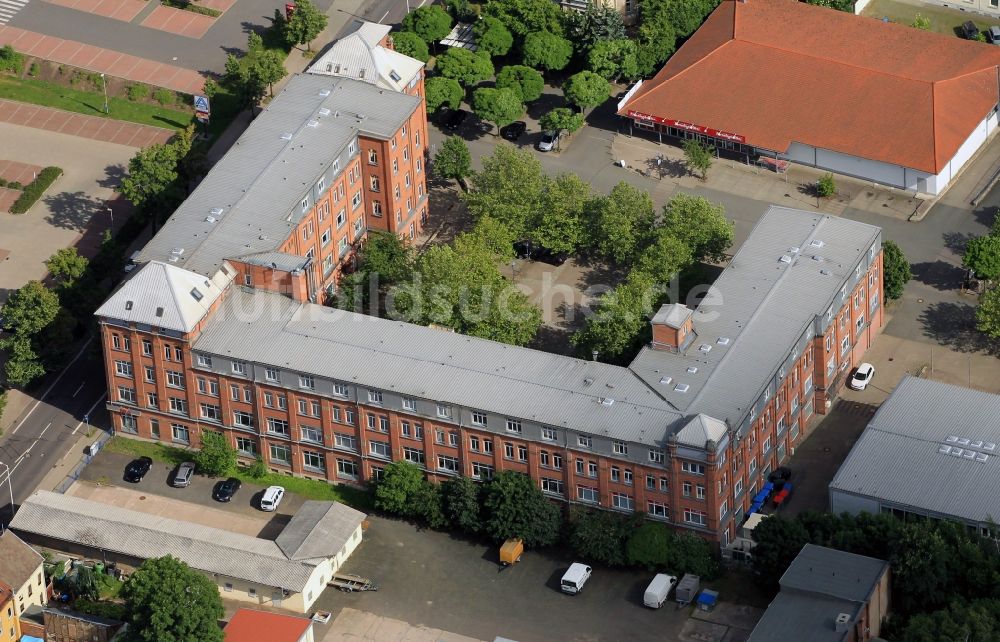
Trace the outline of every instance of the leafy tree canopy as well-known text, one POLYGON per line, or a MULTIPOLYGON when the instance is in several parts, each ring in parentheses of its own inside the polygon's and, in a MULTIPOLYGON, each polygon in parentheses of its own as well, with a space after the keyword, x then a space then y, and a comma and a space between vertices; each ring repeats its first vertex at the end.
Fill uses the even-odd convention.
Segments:
POLYGON ((125 603, 129 626, 125 642, 188 642, 195 639, 201 642, 223 642, 224 636, 217 622, 225 614, 217 586, 203 574, 190 568, 187 564, 169 556, 147 560, 131 575, 120 592, 125 603))
POLYGON ((594 199, 588 208, 589 217, 589 231, 587 235, 590 240, 592 250, 601 257, 618 265, 629 265, 638 252, 641 241, 653 226, 655 217, 654 206, 648 193, 622 181, 615 186, 607 196, 594 199))
POLYGON ((1000 338, 1000 288, 993 287, 988 289, 981 295, 976 312, 977 329, 982 332, 993 338, 1000 338))
POLYGON ((598 360, 615 363, 629 360, 640 338, 648 328, 648 318, 660 294, 654 282, 644 273, 633 270, 624 283, 599 298, 594 309, 594 314, 587 318, 583 327, 572 335, 571 340, 582 358, 592 358, 595 351, 598 360))
POLYGON ((593 72, 610 81, 616 81, 620 78, 633 79, 639 76, 639 69, 638 46, 634 40, 624 39, 600 41, 591 48, 588 57, 588 68, 593 72))
POLYGON ((537 216, 531 228, 531 238, 543 247, 555 252, 573 253, 583 241, 583 214, 590 197, 590 186, 574 174, 562 174, 553 179, 546 179, 537 216))
POLYGON ((470 86, 493 76, 494 72, 493 65, 487 53, 473 52, 467 49, 454 47, 449 49, 437 59, 436 70, 442 77, 455 79, 464 86, 470 86))
POLYGON ((470 534, 477 534, 482 527, 480 504, 480 486, 468 477, 460 476, 448 480, 441 484, 441 491, 445 514, 450 522, 463 531, 470 534))
POLYGON ((12 329, 16 336, 29 337, 36 335, 52 322, 58 313, 60 304, 58 295, 47 288, 39 281, 31 281, 9 295, 0 311, 0 315, 4 320, 4 325, 8 330, 12 329))
POLYGON ((722 261, 725 257, 725 253, 732 243, 734 236, 734 224, 725 218, 724 209, 721 205, 714 204, 702 197, 678 193, 663 207, 662 228, 691 248, 695 260, 722 261))
POLYGON ((1000 235, 990 234, 985 236, 975 237, 968 242, 963 259, 963 264, 974 271, 979 279, 994 280, 1000 279, 1000 235))
POLYGON ((572 133, 578 130, 584 123, 584 118, 583 114, 574 112, 572 109, 564 107, 557 107, 542 115, 539 121, 539 125, 543 130, 560 132, 565 131, 572 133))
POLYGON ((65 288, 72 287, 74 283, 86 273, 88 262, 87 258, 79 255, 75 247, 58 249, 45 263, 49 272, 56 280, 60 287, 65 288))
POLYGON ((522 38, 531 32, 546 31, 558 35, 562 35, 562 18, 563 12, 559 5, 548 0, 491 0, 484 6, 484 16, 497 18, 517 37, 522 38))
POLYGON ((625 516, 609 511, 581 511, 574 512, 570 524, 570 543, 575 553, 582 558, 609 566, 623 566, 626 562, 625 547, 630 535, 642 521, 642 516, 625 516))
POLYGON ((566 13, 564 19, 566 37, 572 42, 577 52, 585 53, 590 51, 596 44, 603 41, 625 39, 626 33, 622 13, 619 9, 609 4, 589 3, 586 10, 582 12, 572 11, 566 13))
POLYGON ((506 88, 479 88, 474 91, 472 103, 473 110, 482 120, 493 123, 498 129, 514 121, 524 113, 524 106, 516 89, 506 88))
POLYGON ((223 434, 209 430, 204 430, 201 435, 201 449, 195 454, 194 459, 198 470, 204 474, 215 477, 228 475, 235 471, 238 459, 236 451, 223 434))
POLYGON ((464 93, 458 81, 451 78, 436 76, 428 79, 425 84, 425 100, 428 113, 435 113, 440 107, 445 106, 453 109, 458 108, 461 103, 464 93))
POLYGON ((428 5, 414 9, 408 13, 401 23, 403 31, 414 33, 429 45, 436 43, 447 36, 452 29, 453 21, 450 15, 439 5, 428 5))
POLYGON ((286 42, 290 45, 306 45, 308 51, 312 41, 326 28, 328 21, 326 14, 321 11, 309 0, 295 0, 295 9, 290 18, 287 19, 284 26, 285 30, 286 42))
POLYGON ((538 210, 542 191, 545 184, 542 166, 536 155, 527 150, 521 150, 509 145, 498 145, 492 154, 481 159, 482 169, 471 174, 471 190, 462 197, 474 217, 489 216, 508 228, 517 241, 526 238, 528 225, 538 210))
POLYGON ((501 20, 492 16, 484 16, 475 22, 473 29, 478 50, 487 52, 491 56, 505 56, 510 50, 513 44, 513 36, 501 20))
POLYGON ((465 140, 457 136, 450 136, 443 143, 434 158, 433 171, 437 177, 461 181, 471 173, 471 155, 465 140))
POLYGON ((416 497, 422 492, 423 486, 427 483, 420 468, 411 462, 402 460, 392 462, 385 467, 383 477, 378 482, 375 488, 375 507, 390 513, 411 517, 419 516, 415 502, 416 497))
POLYGON ((402 31, 392 35, 394 51, 426 63, 429 59, 429 50, 426 41, 416 34, 408 31, 402 31))
POLYGON ((572 43, 564 38, 547 31, 537 31, 526 34, 522 46, 523 64, 532 68, 540 68, 550 71, 559 71, 568 65, 573 53, 572 43))
POLYGON ((496 542, 516 537, 521 538, 527 548, 538 548, 552 545, 558 540, 561 522, 558 506, 546 499, 534 482, 528 476, 512 471, 502 471, 484 487, 484 507, 487 517, 484 523, 484 532, 496 542))
POLYGON ((883 282, 886 300, 897 299, 901 296, 905 285, 912 277, 911 267, 900 248, 895 242, 888 240, 882 243, 883 255, 883 282))
POLYGON ((514 90, 523 102, 531 102, 541 97, 544 86, 544 81, 541 73, 532 68, 521 65, 513 65, 502 68, 496 79, 496 88, 508 88, 514 90))
POLYGON ((608 99, 611 87, 607 80, 595 73, 588 71, 582 71, 570 77, 562 87, 567 100, 571 103, 585 109, 595 107, 608 99))

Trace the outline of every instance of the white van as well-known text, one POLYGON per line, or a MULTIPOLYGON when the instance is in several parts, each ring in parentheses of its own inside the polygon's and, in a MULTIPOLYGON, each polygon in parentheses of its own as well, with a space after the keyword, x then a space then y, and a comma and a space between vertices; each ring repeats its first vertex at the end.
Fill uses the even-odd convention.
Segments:
POLYGON ((562 592, 570 594, 576 594, 580 592, 584 585, 591 575, 592 570, 589 566, 579 563, 573 563, 562 577, 560 584, 562 592))
POLYGON ((285 492, 284 488, 280 486, 270 486, 265 490, 259 505, 263 511, 270 512, 276 511, 285 492))
POLYGON ((673 576, 661 573, 656 575, 646 589, 644 593, 644 605, 651 608, 660 608, 664 602, 668 599, 670 593, 677 583, 677 578, 673 576))

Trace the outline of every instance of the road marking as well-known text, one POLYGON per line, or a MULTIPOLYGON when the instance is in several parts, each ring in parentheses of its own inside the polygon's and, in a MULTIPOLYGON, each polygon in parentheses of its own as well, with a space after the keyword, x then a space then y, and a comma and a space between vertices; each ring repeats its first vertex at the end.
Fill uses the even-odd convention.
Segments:
POLYGON ((76 390, 71 397, 75 398, 77 395, 83 388, 86 384, 86 382, 84 382, 80 384, 80 385, 76 390))
POLYGON ((0 0, 0 13, 0 24, 5 24, 21 9, 27 4, 28 0, 0 0))
MULTIPOLYGON (((94 409, 104 400, 106 396, 106 392, 100 396, 85 414, 85 415, 89 416, 94 409)), ((75 435, 80 427, 85 422, 80 421, 70 434, 75 435)))
POLYGON ((38 399, 21 421, 11 432, 11 434, 16 434, 17 430, 23 425, 34 411, 51 392, 71 366, 84 354, 93 338, 92 335, 85 343, 81 349, 69 364, 63 370, 56 379, 45 392, 39 400, 38 399))
POLYGON ((387 17, 390 11, 391 10, 387 10, 383 16, 377 22, 381 24, 383 20, 387 17))

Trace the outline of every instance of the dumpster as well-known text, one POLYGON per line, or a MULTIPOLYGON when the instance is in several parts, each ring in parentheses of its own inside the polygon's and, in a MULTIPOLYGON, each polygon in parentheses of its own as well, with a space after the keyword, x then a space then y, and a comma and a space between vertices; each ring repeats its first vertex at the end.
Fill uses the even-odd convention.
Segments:
POLYGON ((520 538, 512 538, 505 541, 500 548, 499 556, 501 564, 505 565, 512 565, 520 561, 524 549, 523 542, 520 538))
POLYGON ((676 602, 680 605, 688 605, 695 599, 700 589, 700 577, 692 574, 685 574, 676 587, 675 596, 676 602))
POLYGON ((696 601, 698 608, 703 611, 713 611, 718 601, 718 592, 708 589, 704 589, 698 596, 696 601))

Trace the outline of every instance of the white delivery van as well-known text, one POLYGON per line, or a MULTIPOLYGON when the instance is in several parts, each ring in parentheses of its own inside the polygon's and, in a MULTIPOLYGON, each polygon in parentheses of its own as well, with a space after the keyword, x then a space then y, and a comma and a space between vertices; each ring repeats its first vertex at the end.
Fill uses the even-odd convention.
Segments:
POLYGON ((589 566, 579 563, 573 563, 562 577, 560 584, 562 591, 569 594, 576 594, 580 592, 584 585, 591 575, 592 570, 589 566))
POLYGON ((656 575, 646 589, 644 593, 644 605, 651 608, 659 608, 667 599, 677 582, 677 578, 670 575, 661 573, 656 575))

